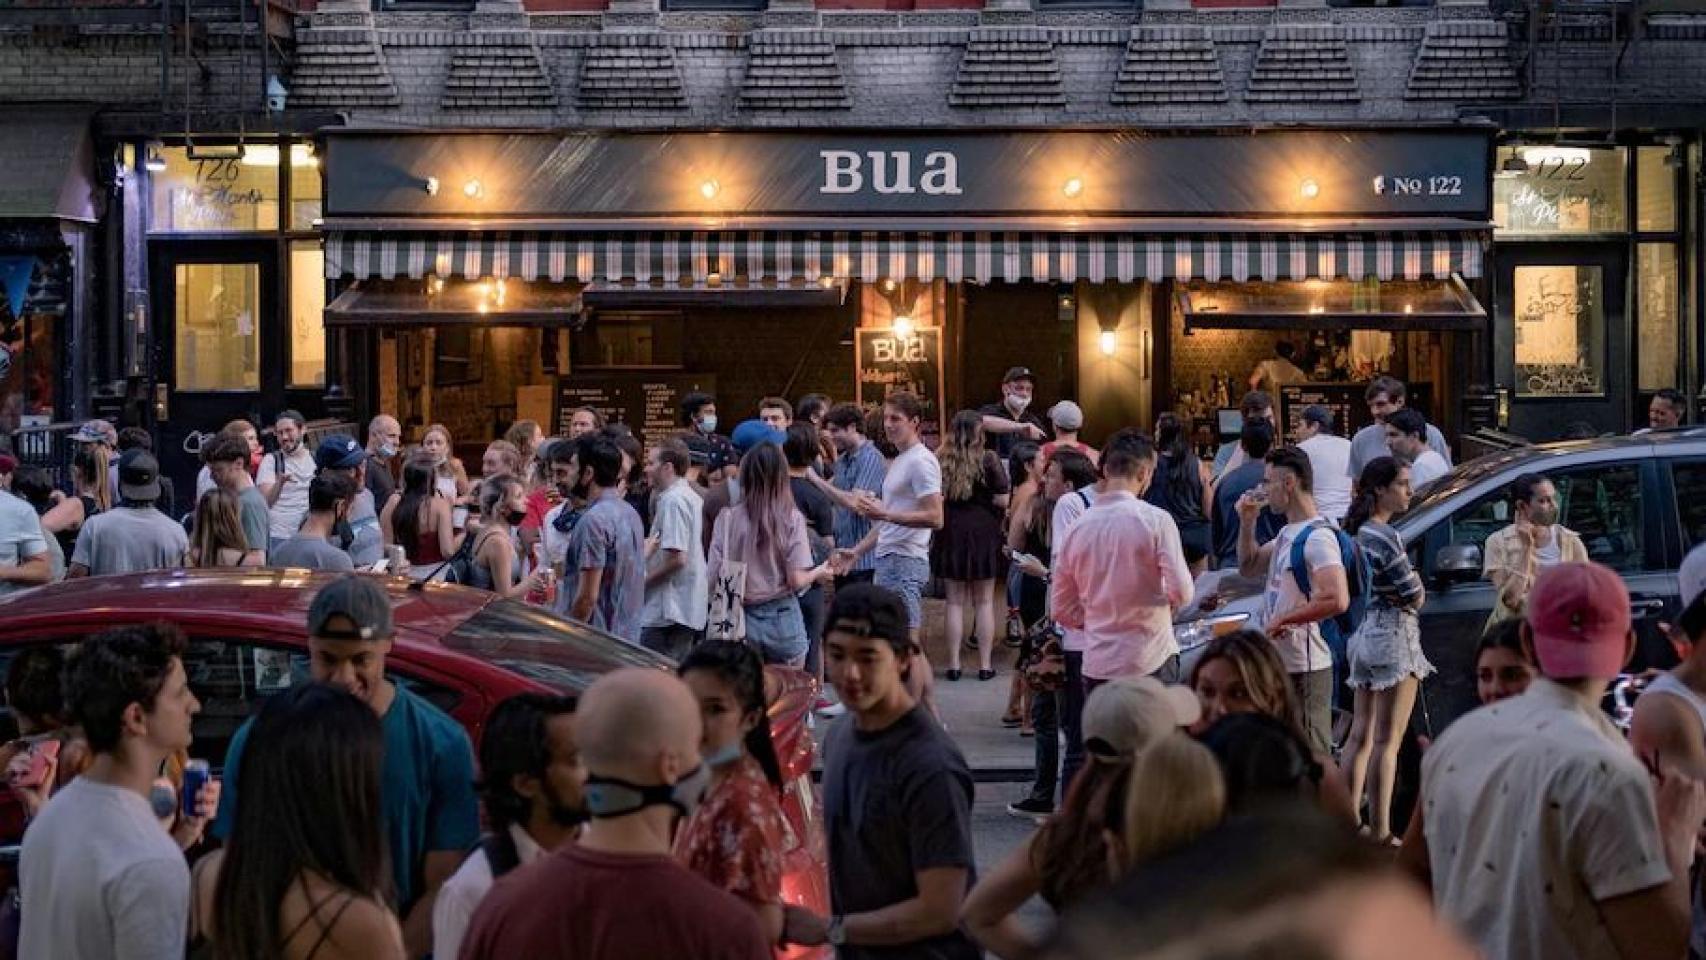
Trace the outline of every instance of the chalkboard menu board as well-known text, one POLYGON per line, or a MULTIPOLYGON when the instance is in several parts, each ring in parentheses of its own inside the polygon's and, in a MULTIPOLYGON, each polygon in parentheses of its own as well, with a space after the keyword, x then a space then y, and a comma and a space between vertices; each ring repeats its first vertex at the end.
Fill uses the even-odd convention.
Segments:
POLYGON ((715 374, 634 371, 578 374, 558 378, 554 418, 556 436, 567 436, 569 416, 579 407, 589 407, 599 412, 607 422, 624 422, 648 446, 681 431, 680 404, 687 393, 698 391, 715 394, 715 374))
POLYGON ((922 402, 921 433, 926 445, 934 449, 944 428, 943 415, 941 328, 916 328, 910 336, 902 337, 885 328, 862 328, 856 331, 856 403, 868 409, 878 407, 889 393, 907 390, 917 395, 922 402))
MULTIPOLYGON (((1347 438, 1374 421, 1365 399, 1367 383, 1313 383, 1282 386, 1280 390, 1280 408, 1277 413, 1285 427, 1285 440, 1293 439, 1298 435, 1304 409, 1311 405, 1322 405, 1334 413, 1334 433, 1347 438)), ((1432 423, 1430 384, 1407 384, 1407 405, 1422 411, 1432 423)))

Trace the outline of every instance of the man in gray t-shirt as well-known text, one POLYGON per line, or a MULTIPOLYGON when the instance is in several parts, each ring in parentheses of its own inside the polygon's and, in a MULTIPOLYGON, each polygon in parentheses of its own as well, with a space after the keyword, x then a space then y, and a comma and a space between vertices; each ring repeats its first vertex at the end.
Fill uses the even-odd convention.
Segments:
POLYGON ((34 508, 20 498, 0 489, 0 596, 38 584, 50 582, 52 575, 48 542, 34 508))
POLYGON ((329 540, 334 530, 347 513, 356 489, 352 479, 336 474, 323 474, 314 478, 309 485, 309 511, 297 533, 273 549, 269 556, 269 566, 350 572, 355 569, 350 556, 329 540))
POLYGON ((641 633, 645 589, 644 531, 638 513, 617 494, 622 465, 622 452, 611 439, 595 433, 578 438, 575 465, 577 483, 572 493, 590 504, 572 529, 563 558, 551 558, 561 564, 562 581, 557 598, 557 612, 637 644, 641 633))
POLYGON ((154 508, 160 494, 157 460, 145 451, 134 449, 121 456, 119 476, 122 505, 87 520, 78 536, 67 574, 67 579, 182 567, 189 547, 184 528, 154 508))

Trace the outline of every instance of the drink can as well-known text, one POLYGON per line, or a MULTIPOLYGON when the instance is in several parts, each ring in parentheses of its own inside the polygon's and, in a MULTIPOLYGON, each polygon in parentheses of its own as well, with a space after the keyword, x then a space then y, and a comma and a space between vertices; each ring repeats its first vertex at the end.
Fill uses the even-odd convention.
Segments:
POLYGON ((394 544, 389 549, 389 572, 393 575, 401 576, 408 574, 408 560, 404 546, 400 544, 394 544))
POLYGON ((196 814, 196 799, 203 786, 207 784, 211 778, 210 767, 208 761, 191 759, 185 765, 182 778, 181 799, 181 811, 183 816, 193 818, 196 814))

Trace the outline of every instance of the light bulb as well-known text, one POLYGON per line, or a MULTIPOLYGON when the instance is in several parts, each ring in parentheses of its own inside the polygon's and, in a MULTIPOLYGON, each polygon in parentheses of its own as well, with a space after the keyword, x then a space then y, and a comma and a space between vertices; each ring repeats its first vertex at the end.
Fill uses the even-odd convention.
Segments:
POLYGON ((1320 191, 1319 183, 1312 179, 1304 179, 1300 185, 1300 191, 1303 198, 1308 199, 1314 199, 1319 195, 1320 191))
POLYGON ((1099 346, 1102 353, 1106 356, 1112 356, 1116 352, 1117 346, 1117 333, 1113 330, 1102 330, 1099 335, 1099 346))
POLYGON ((483 185, 479 179, 471 178, 464 183, 463 188, 463 192, 466 197, 472 199, 477 199, 483 195, 483 185))
POLYGON ((908 316, 902 315, 895 317, 893 324, 893 330, 895 335, 903 339, 910 338, 914 332, 913 320, 908 316))
POLYGON ((716 197, 720 190, 720 186, 716 180, 712 179, 708 179, 700 184, 699 191, 704 198, 708 200, 716 197))
POLYGON ((1084 187, 1083 180, 1079 177, 1075 176, 1067 179, 1062 186, 1062 191, 1065 196, 1069 198, 1076 198, 1082 194, 1084 187))

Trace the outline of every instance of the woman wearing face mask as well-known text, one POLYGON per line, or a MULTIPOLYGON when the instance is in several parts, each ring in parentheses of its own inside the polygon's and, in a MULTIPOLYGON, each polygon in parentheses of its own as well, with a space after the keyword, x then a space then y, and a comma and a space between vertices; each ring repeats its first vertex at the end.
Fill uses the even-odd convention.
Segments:
POLYGON ((544 588, 546 573, 538 569, 522 578, 512 530, 526 517, 525 489, 519 480, 509 475, 498 475, 482 481, 478 492, 480 522, 477 531, 469 532, 475 539, 468 586, 491 591, 509 599, 523 599, 531 592, 544 588))
MULTIPOLYGON (((453 455, 453 442, 447 428, 440 423, 429 426, 423 435, 421 449, 432 461, 434 468, 434 485, 438 492, 455 507, 467 507, 471 500, 472 487, 462 462, 453 455)), ((465 521, 465 512, 457 513, 457 518, 465 521)))
POLYGON ((784 927, 784 909, 781 900, 784 842, 791 838, 778 803, 783 782, 768 720, 763 668, 756 651, 741 643, 707 642, 689 651, 678 672, 700 704, 703 719, 702 758, 711 771, 711 784, 697 809, 676 834, 674 856, 695 873, 749 904, 756 911, 768 942, 779 943, 784 927))
POLYGON ((1355 691, 1354 720, 1340 766, 1354 804, 1368 788, 1368 830, 1381 842, 1391 841, 1390 810, 1398 755, 1422 679, 1435 671, 1422 652, 1418 612, 1424 600, 1424 585, 1410 563, 1399 535, 1389 524, 1392 517, 1408 508, 1410 497, 1409 468, 1390 457, 1378 457, 1364 467, 1344 525, 1370 563, 1372 596, 1366 618, 1348 642, 1350 685, 1355 691))

